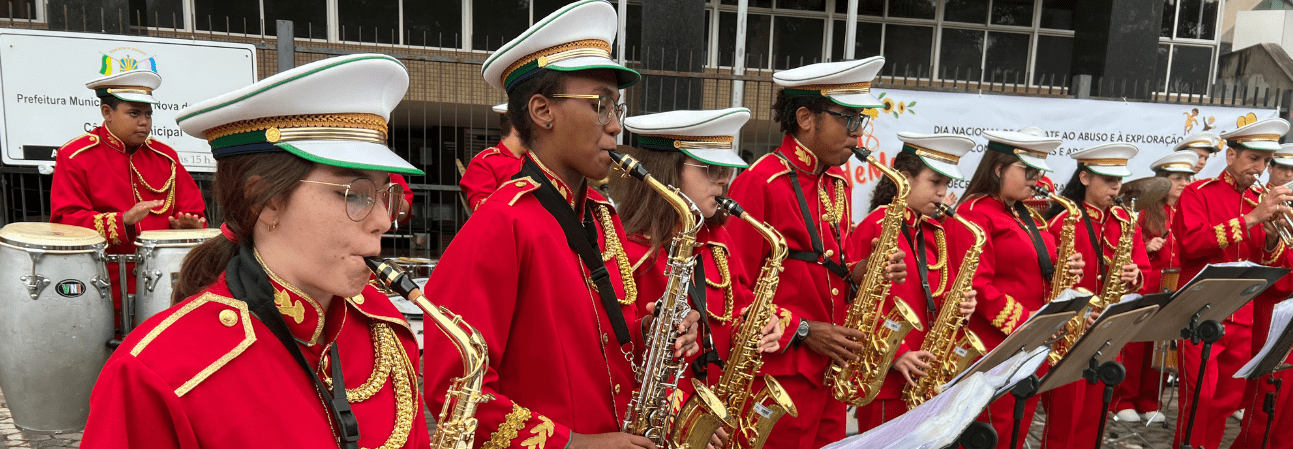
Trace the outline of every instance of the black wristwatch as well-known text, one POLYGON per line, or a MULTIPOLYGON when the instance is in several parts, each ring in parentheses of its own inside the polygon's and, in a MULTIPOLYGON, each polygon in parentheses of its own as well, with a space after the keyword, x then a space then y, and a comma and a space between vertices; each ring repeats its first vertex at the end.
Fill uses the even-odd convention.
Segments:
POLYGON ((802 341, 806 339, 810 332, 809 320, 801 319, 799 325, 791 342, 793 346, 797 349, 802 341))

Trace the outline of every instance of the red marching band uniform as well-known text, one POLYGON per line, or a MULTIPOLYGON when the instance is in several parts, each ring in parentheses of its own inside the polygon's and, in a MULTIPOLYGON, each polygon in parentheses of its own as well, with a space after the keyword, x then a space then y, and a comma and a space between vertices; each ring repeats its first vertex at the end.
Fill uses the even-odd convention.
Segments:
MULTIPOLYGON (((1173 223, 1172 232, 1178 237, 1182 266, 1181 279, 1191 279, 1208 264, 1247 261, 1272 266, 1289 267, 1291 254, 1281 241, 1271 252, 1265 249, 1266 233, 1260 225, 1246 227, 1243 216, 1254 209, 1258 201, 1258 194, 1250 189, 1241 189, 1229 171, 1223 171, 1219 177, 1195 182, 1185 189, 1178 204, 1179 215, 1173 223)), ((1219 447, 1227 418, 1240 407, 1246 384, 1245 380, 1232 378, 1233 373, 1250 359, 1255 305, 1282 299, 1285 292, 1268 290, 1224 321, 1225 334, 1212 348, 1212 357, 1203 376, 1201 398, 1210 398, 1198 404, 1195 428, 1190 442, 1192 446, 1219 447)), ((1176 436, 1173 445, 1180 445, 1184 437, 1187 417, 1200 364, 1201 346, 1180 340, 1180 403, 1176 436)), ((1261 445, 1259 441, 1249 443, 1253 448, 1261 445)), ((1249 409, 1248 414, 1261 410, 1249 409)), ((1269 326, 1269 315, 1264 319, 1269 326)))
MULTIPOLYGON (((939 313, 943 296, 956 274, 949 268, 947 240, 943 225, 938 221, 926 216, 920 216, 909 209, 905 211, 904 221, 905 225, 904 234, 898 240, 898 246, 906 255, 904 260, 916 265, 920 259, 915 256, 914 240, 908 240, 908 234, 913 239, 924 239, 925 259, 928 264, 928 280, 932 297, 927 300, 925 292, 919 279, 910 278, 905 282, 891 285, 890 298, 886 299, 882 317, 886 316, 893 307, 893 300, 903 300, 920 318, 923 330, 913 329, 907 334, 895 354, 899 357, 908 352, 920 350, 926 333, 939 313)), ((900 395, 907 381, 899 371, 890 369, 878 394, 873 402, 857 409, 860 433, 876 427, 904 413, 908 410, 900 395)), ((849 260, 862 260, 872 252, 872 241, 880 236, 883 230, 880 225, 886 211, 891 205, 885 205, 873 211, 857 225, 846 244, 846 255, 849 260)))
MULTIPOLYGON (((813 247, 799 201, 789 182, 797 181, 805 198, 814 229, 822 244, 823 257, 839 262, 844 241, 851 226, 851 191, 842 168, 832 166, 819 174, 819 160, 791 136, 786 136, 778 149, 755 162, 750 168, 737 176, 730 189, 730 196, 744 208, 748 214, 782 233, 791 251, 812 251, 813 247)), ((833 398, 824 384, 826 369, 831 362, 828 357, 803 347, 783 344, 783 352, 765 355, 764 372, 773 375, 789 394, 799 411, 799 417, 783 416, 770 434, 766 447, 817 447, 842 439, 845 433, 845 405, 833 398)), ((839 324, 843 321, 849 287, 845 279, 819 263, 787 258, 774 301, 779 307, 780 324, 786 336, 792 336, 802 319, 839 324)), ((745 279, 756 279, 770 247, 754 229, 741 220, 728 223, 738 266, 745 271, 745 279)))
MULTIPOLYGON (((1125 345, 1121 354, 1121 359, 1127 374, 1123 382, 1118 385, 1111 410, 1115 412, 1128 409, 1146 413, 1157 411, 1163 375, 1153 367, 1154 348, 1155 342, 1134 342, 1125 345)), ((1180 256, 1175 233, 1170 232, 1178 210, 1173 206, 1163 205, 1167 232, 1163 235, 1153 235, 1145 228, 1146 214, 1139 214, 1139 227, 1145 242, 1159 236, 1165 240, 1159 251, 1147 252, 1150 269, 1142 270, 1144 281, 1143 294, 1166 292, 1168 287, 1163 284, 1164 270, 1173 269, 1179 270, 1176 274, 1179 283, 1180 256)))
MULTIPOLYGON (((604 262, 634 341, 618 346, 610 319, 590 281, 591 271, 569 247, 561 227, 534 195, 540 184, 528 176, 504 183, 476 212, 474 216, 455 237, 426 285, 432 301, 453 311, 477 329, 488 343, 490 361, 483 390, 495 399, 480 404, 475 417, 479 420, 476 442, 488 448, 564 447, 573 433, 592 434, 618 431, 636 382, 629 359, 643 348, 640 321, 634 303, 625 301, 624 286, 633 279, 627 258, 619 248, 625 238, 613 206, 588 186, 580 195, 545 168, 543 173, 583 221, 586 202, 591 202, 600 250, 613 256, 604 262)), ((425 387, 429 408, 440 409, 451 380, 461 376, 460 354, 441 332, 425 333, 425 387)), ((542 167, 533 152, 524 156, 542 167)))
MULTIPOLYGON (((192 177, 180 162, 175 150, 150 136, 144 144, 132 151, 126 148, 122 141, 101 125, 63 145, 58 149, 51 190, 51 222, 79 226, 96 230, 108 243, 107 254, 132 254, 136 252, 135 239, 142 231, 170 229, 169 219, 183 212, 205 217, 205 203, 192 177), (165 201, 161 207, 150 209, 145 218, 133 225, 125 224, 124 213, 141 201, 165 201)), ((113 286, 113 303, 118 315, 114 322, 120 324, 121 301, 117 263, 108 263, 108 270, 113 286)), ((135 277, 130 275, 135 263, 128 263, 128 286, 131 293, 135 292, 135 277)))
POLYGON ((467 200, 469 206, 473 211, 479 209, 486 199, 508 181, 520 170, 522 163, 522 158, 516 156, 501 140, 496 146, 485 149, 472 158, 461 177, 460 187, 467 200))
MULTIPOLYGON (((1043 437, 1043 448, 1085 448, 1095 446, 1097 433, 1104 386, 1100 384, 1093 385, 1080 380, 1043 393, 1043 402, 1047 412, 1047 419, 1043 437)), ((1074 248, 1087 263, 1082 276, 1074 288, 1082 288, 1100 294, 1104 276, 1120 276, 1122 268, 1109 265, 1115 255, 1122 232, 1121 226, 1133 219, 1123 208, 1115 207, 1103 210, 1089 203, 1081 202, 1096 238, 1099 242, 1100 254, 1097 254, 1083 218, 1078 220, 1074 235, 1074 248), (1104 259, 1105 273, 1099 273, 1101 265, 1097 257, 1104 259)), ((1150 267, 1140 229, 1137 224, 1130 258, 1143 272, 1150 267)), ((1054 240, 1059 241, 1062 224, 1068 215, 1068 211, 1063 211, 1051 219, 1048 229, 1054 240)), ((1140 292, 1141 281, 1127 290, 1132 293, 1140 292)), ((1120 298, 1102 298, 1111 304, 1120 298)))

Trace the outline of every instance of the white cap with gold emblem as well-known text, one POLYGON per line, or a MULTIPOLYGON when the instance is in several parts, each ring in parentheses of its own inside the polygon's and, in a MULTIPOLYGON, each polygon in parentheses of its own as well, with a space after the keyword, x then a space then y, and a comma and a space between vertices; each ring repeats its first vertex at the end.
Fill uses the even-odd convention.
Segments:
POLYGON ((615 8, 605 0, 580 0, 561 8, 538 21, 518 37, 505 44, 488 58, 482 67, 482 76, 492 86, 508 93, 521 82, 541 73, 545 69, 564 72, 601 69, 611 70, 616 75, 619 88, 624 89, 636 83, 642 77, 639 73, 623 66, 611 58, 611 45, 617 35, 618 21, 615 8))
POLYGON ((1194 172, 1193 168, 1198 161, 1199 157, 1197 152, 1186 149, 1173 152, 1151 163, 1150 168, 1155 171, 1162 170, 1162 171, 1188 173, 1193 174, 1194 172))
POLYGON ((1174 147, 1174 151, 1188 150, 1196 148, 1208 150, 1211 154, 1220 151, 1220 140, 1215 134, 1209 131, 1204 131, 1189 136, 1184 139, 1174 147))
POLYGON ((405 174, 424 174, 387 147, 390 113, 403 98, 409 84, 407 69, 396 59, 382 54, 355 54, 321 60, 285 71, 245 87, 190 106, 180 111, 177 121, 184 133, 209 141, 215 159, 255 153, 286 151, 312 162, 339 167, 375 170, 405 174))
POLYGON ((87 83, 86 87, 95 91, 97 97, 112 96, 124 101, 154 104, 160 103, 152 96, 152 92, 160 86, 162 79, 157 73, 149 70, 133 70, 98 78, 87 83))
POLYGON ((502 115, 506 115, 508 108, 508 103, 503 103, 494 105, 491 109, 494 113, 502 115))
POLYGON ((1071 157, 1081 164, 1085 165, 1087 169, 1097 174, 1116 177, 1127 177, 1133 175, 1128 166, 1128 161, 1138 153, 1138 148, 1131 144, 1123 142, 1114 142, 1090 147, 1072 154, 1071 157))
POLYGON ((629 117, 624 120, 624 128, 638 135, 638 147, 654 151, 679 151, 704 163, 729 167, 747 167, 746 163, 737 154, 733 146, 734 138, 750 117, 750 110, 743 107, 737 107, 718 110, 684 110, 629 117))
POLYGON ((1273 156, 1272 163, 1288 166, 1293 166, 1293 144, 1282 144, 1280 149, 1275 152, 1273 156))
POLYGON ((1049 138, 1024 132, 1004 131, 986 131, 982 133, 988 140, 988 149, 996 152, 1015 155, 1025 164, 1034 168, 1048 172, 1053 171, 1046 162, 1046 157, 1063 143, 1060 138, 1049 138))
POLYGON ((861 60, 819 63, 775 73, 773 77, 776 84, 784 88, 786 94, 792 96, 825 96, 840 105, 855 108, 883 108, 883 103, 870 92, 872 82, 884 65, 885 59, 879 55, 861 60))
POLYGON ((958 180, 965 179, 958 166, 960 159, 975 147, 975 142, 971 139, 963 136, 952 134, 922 134, 907 132, 899 132, 896 137, 904 143, 901 151, 919 156, 926 165, 937 172, 958 180))
POLYGON ((1245 125, 1237 129, 1220 134, 1220 138, 1225 140, 1228 146, 1267 151, 1275 151, 1280 149, 1279 141, 1288 131, 1290 126, 1289 122, 1279 118, 1270 118, 1245 125))

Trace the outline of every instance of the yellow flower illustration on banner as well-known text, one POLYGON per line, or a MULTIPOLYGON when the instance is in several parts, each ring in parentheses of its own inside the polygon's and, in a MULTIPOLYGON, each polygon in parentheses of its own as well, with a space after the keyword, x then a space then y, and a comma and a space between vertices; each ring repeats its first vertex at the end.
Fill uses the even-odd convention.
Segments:
MULTIPOLYGON (((878 98, 882 100, 884 106, 878 110, 879 112, 887 114, 892 114, 895 118, 899 118, 903 114, 908 113, 915 114, 914 108, 916 105, 916 101, 907 102, 897 101, 892 98, 886 98, 887 92, 879 94, 878 98)), ((878 117, 876 116, 872 116, 873 119, 878 117)), ((866 110, 870 112, 875 110, 866 110)))

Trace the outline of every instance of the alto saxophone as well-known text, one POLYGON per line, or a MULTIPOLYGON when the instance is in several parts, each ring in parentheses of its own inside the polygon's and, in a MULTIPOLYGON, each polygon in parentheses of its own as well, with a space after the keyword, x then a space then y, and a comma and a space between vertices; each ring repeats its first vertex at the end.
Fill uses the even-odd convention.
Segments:
POLYGON ((886 269, 890 255, 898 251, 898 236, 904 219, 906 199, 911 187, 903 175, 876 160, 868 150, 854 148, 854 153, 860 159, 865 160, 895 183, 898 191, 880 222, 882 232, 868 259, 860 289, 849 306, 842 326, 863 332, 861 349, 853 354, 858 358, 844 364, 833 362, 826 373, 825 382, 836 399, 850 405, 861 406, 872 402, 878 394, 899 345, 911 329, 924 329, 915 313, 902 299, 893 298, 893 307, 887 315, 882 314, 892 283, 886 276, 886 269))
MULTIPOLYGON (((746 315, 733 336, 733 345, 721 378, 713 391, 726 407, 726 412, 736 420, 735 426, 723 426, 730 436, 726 449, 758 449, 763 447, 771 429, 780 418, 786 414, 797 417, 797 411, 790 397, 773 377, 764 374, 765 387, 755 395, 752 390, 752 383, 764 364, 759 344, 764 326, 773 316, 775 306, 772 301, 778 284, 783 262, 788 253, 788 247, 782 235, 774 229, 748 215, 734 200, 719 196, 717 204, 751 226, 771 245, 771 251, 761 270, 753 291, 754 300, 746 310, 746 315)), ((675 421, 675 435, 684 435, 686 427, 703 420, 717 420, 704 410, 702 401, 694 396, 684 404, 675 421)), ((708 434, 682 438, 694 447, 703 447, 709 438, 708 434)))
POLYGON ((937 205, 939 212, 958 221, 974 235, 974 242, 970 249, 964 254, 964 258, 953 284, 944 294, 942 306, 936 320, 922 342, 921 350, 930 352, 934 357, 925 377, 920 378, 914 386, 906 384, 902 392, 902 398, 909 408, 914 408, 938 394, 940 387, 969 367, 970 363, 986 352, 984 345, 974 332, 964 326, 966 320, 959 312, 960 304, 966 290, 971 288, 986 238, 985 232, 978 226, 960 216, 950 206, 941 203, 937 205), (960 330, 961 338, 956 338, 960 330))
MULTIPOLYGON (((1099 298, 1090 306, 1096 310, 1101 310, 1110 305, 1117 304, 1128 291, 1128 285, 1121 281, 1121 273, 1122 267, 1132 263, 1133 238, 1138 215, 1135 211, 1135 200, 1133 198, 1129 207, 1125 205, 1121 197, 1114 197, 1116 206, 1123 209, 1129 216, 1129 220, 1120 225, 1120 237, 1113 257, 1107 268, 1099 298)), ((1093 247, 1098 247, 1103 245, 1093 243, 1093 247)))
POLYGON ((698 380, 692 379, 695 395, 711 419, 701 420, 682 426, 667 427, 673 416, 669 402, 669 394, 674 390, 685 369, 685 360, 674 357, 673 350, 678 328, 692 310, 687 298, 695 261, 693 254, 696 245, 695 236, 703 224, 703 216, 696 205, 677 188, 665 185, 654 178, 634 158, 611 150, 610 154, 619 169, 645 183, 664 198, 679 214, 681 229, 671 242, 666 270, 667 282, 664 296, 656 302, 655 319, 644 338, 646 349, 641 363, 633 367, 640 386, 630 399, 621 431, 649 438, 657 447, 675 449, 702 449, 718 427, 731 425, 730 416, 716 395, 698 380), (674 435, 684 435, 701 440, 698 444, 694 441, 676 441, 674 435))
MULTIPOLYGON (((1067 260, 1076 253, 1075 242, 1076 225, 1081 213, 1076 203, 1041 186, 1033 186, 1034 190, 1042 197, 1046 197, 1058 203, 1066 210, 1067 214, 1061 225, 1061 233, 1058 246, 1055 270, 1051 282, 1051 290, 1046 302, 1057 298, 1065 290, 1074 286, 1077 282, 1078 276, 1069 272, 1067 268, 1067 260)), ((1052 345, 1053 349, 1048 358, 1048 362, 1052 365, 1056 364, 1067 352, 1080 336, 1082 328, 1085 324, 1086 314, 1082 313, 1075 316, 1066 323, 1062 336, 1052 345)))
POLYGON ((481 393, 489 360, 487 345, 480 333, 447 308, 430 303, 417 286, 401 268, 388 261, 367 257, 364 261, 375 274, 380 283, 417 305, 449 338, 460 352, 464 368, 464 375, 451 381, 446 396, 446 401, 437 419, 437 425, 431 436, 431 447, 438 449, 472 449, 477 428, 476 410, 479 404, 494 399, 492 395, 481 393))

